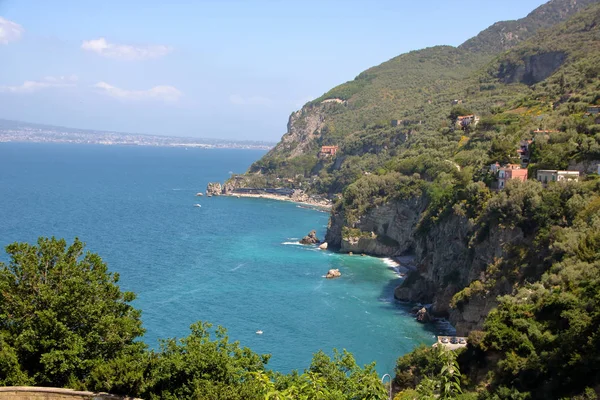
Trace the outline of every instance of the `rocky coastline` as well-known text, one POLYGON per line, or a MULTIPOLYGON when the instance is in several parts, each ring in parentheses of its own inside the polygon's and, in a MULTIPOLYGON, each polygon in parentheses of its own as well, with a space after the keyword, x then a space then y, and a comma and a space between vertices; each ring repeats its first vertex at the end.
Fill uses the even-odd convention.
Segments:
POLYGON ((471 330, 481 329, 486 315, 497 305, 497 296, 509 293, 512 288, 499 286, 491 290, 483 290, 473 294, 468 301, 457 307, 452 306, 453 296, 476 280, 485 281, 486 267, 505 256, 510 245, 524 240, 524 234, 517 228, 510 229, 493 223, 486 228, 486 235, 473 240, 478 231, 478 226, 463 215, 451 214, 425 230, 419 228, 419 221, 429 201, 424 195, 390 202, 369 210, 355 222, 348 221, 342 211, 332 213, 325 239, 331 249, 343 253, 363 253, 377 257, 413 257, 414 265, 411 271, 406 271, 406 278, 395 290, 394 295, 397 300, 411 304, 431 304, 427 311, 431 318, 447 318, 456 329, 458 334, 465 336, 471 330))
POLYGON ((313 208, 322 211, 329 211, 332 207, 332 202, 325 198, 317 196, 312 196, 299 189, 275 188, 256 188, 238 187, 227 182, 223 185, 219 182, 212 182, 207 184, 206 193, 207 197, 218 196, 222 196, 269 199, 274 200, 292 202, 309 208, 313 208))

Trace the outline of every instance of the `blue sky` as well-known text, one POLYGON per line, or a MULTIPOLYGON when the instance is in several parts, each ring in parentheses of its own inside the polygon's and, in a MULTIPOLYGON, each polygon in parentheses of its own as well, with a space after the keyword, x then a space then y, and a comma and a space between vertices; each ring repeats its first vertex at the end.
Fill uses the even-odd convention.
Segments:
POLYGON ((544 0, 466 1, 423 0, 419 1, 255 0, 166 1, 108 0, 0 0, 0 118, 84 128, 155 134, 277 141, 285 131, 288 115, 307 101, 320 95, 336 85, 352 79, 362 71, 407 51, 441 44, 458 45, 497 21, 521 18, 541 4, 544 0))

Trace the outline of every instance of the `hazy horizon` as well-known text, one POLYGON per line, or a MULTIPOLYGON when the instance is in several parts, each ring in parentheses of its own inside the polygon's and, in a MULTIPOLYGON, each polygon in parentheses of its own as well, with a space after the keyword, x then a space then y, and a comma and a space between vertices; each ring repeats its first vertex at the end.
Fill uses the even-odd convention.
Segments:
POLYGON ((83 129, 157 135, 244 140, 278 141, 284 133, 290 113, 335 86, 352 79, 362 71, 405 52, 435 45, 458 45, 497 21, 522 18, 545 1, 533 0, 482 3, 474 0, 449 2, 429 1, 412 4, 381 0, 368 8, 356 1, 307 2, 235 1, 164 4, 156 1, 130 1, 125 4, 111 0, 99 6, 95 3, 59 1, 41 3, 30 0, 0 1, 0 74, 0 118, 25 122, 83 129))

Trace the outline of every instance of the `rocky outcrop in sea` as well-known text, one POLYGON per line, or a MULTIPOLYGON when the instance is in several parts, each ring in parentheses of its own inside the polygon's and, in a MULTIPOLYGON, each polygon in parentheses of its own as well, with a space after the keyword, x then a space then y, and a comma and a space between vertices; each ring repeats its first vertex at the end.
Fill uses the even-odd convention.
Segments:
POLYGON ((206 190, 206 195, 209 196, 217 196, 221 195, 223 190, 220 182, 212 182, 208 184, 206 190))
POLYGON ((318 244, 321 242, 320 241, 316 235, 316 231, 312 230, 311 232, 300 240, 299 243, 305 245, 311 245, 318 244))
POLYGON ((341 273, 340 273, 339 269, 330 269, 326 275, 325 277, 328 279, 331 279, 341 277, 341 273))

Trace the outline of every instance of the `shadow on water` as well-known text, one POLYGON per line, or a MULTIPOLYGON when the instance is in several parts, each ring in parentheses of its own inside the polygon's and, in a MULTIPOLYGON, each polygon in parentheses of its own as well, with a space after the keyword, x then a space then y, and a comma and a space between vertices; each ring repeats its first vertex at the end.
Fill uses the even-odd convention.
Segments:
MULTIPOLYGON (((417 303, 403 302, 395 299, 394 294, 395 289, 402 284, 402 282, 407 278, 401 277, 396 277, 398 278, 391 279, 382 287, 379 299, 381 308, 401 313, 408 317, 416 318, 412 312, 417 303)), ((422 329, 434 335, 455 335, 456 331, 446 319, 439 318, 429 323, 422 324, 422 329)))

